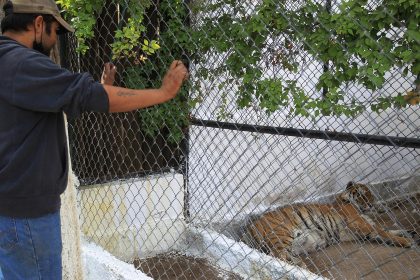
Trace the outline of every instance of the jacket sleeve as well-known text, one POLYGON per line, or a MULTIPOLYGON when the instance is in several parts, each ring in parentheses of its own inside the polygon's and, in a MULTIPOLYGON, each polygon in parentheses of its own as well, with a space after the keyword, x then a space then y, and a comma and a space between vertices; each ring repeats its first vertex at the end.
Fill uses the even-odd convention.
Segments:
POLYGON ((13 79, 12 96, 12 103, 16 106, 29 110, 43 112, 57 112, 64 111, 70 118, 74 118, 85 112, 95 111, 98 112, 109 112, 109 104, 108 97, 102 85, 94 80, 88 73, 74 73, 62 68, 54 63, 46 56, 33 52, 31 52, 28 58, 23 60, 18 67, 13 79))

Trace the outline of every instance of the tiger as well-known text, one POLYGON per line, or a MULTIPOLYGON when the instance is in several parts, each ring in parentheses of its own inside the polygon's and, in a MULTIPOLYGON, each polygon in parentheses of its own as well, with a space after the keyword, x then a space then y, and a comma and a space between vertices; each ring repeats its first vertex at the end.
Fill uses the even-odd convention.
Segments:
POLYGON ((266 212, 250 219, 242 230, 241 241, 268 254, 281 259, 286 260, 298 265, 305 265, 298 256, 319 250, 340 242, 362 240, 379 242, 383 244, 407 248, 418 245, 413 238, 416 233, 404 230, 386 230, 376 223, 366 214, 372 210, 375 202, 374 196, 370 190, 365 184, 349 182, 344 192, 335 196, 332 203, 302 203, 289 205, 266 212))

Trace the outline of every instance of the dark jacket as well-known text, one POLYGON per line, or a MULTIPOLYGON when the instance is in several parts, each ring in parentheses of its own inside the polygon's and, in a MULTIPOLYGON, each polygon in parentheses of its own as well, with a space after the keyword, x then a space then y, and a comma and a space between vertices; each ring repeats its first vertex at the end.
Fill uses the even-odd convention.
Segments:
POLYGON ((53 63, 49 58, 6 37, 0 35, 0 216, 29 218, 41 216, 59 210, 60 204, 60 194, 64 191, 67 184, 68 164, 67 149, 63 111, 71 118, 78 117, 81 113, 89 111, 107 112, 109 107, 107 95, 102 85, 96 81, 88 74, 74 74, 53 63))

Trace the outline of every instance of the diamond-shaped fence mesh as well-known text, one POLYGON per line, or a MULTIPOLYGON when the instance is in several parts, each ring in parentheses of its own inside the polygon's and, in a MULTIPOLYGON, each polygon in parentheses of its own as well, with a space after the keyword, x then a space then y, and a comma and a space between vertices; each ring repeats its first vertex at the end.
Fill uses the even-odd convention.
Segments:
MULTIPOLYGON (((171 60, 180 58, 189 64, 191 76, 178 97, 170 103, 130 113, 108 114, 91 113, 70 122, 70 144, 74 171, 81 184, 79 191, 83 234, 117 256, 157 279, 314 279, 322 277, 340 279, 414 279, 420 277, 418 244, 420 229, 419 85, 417 49, 408 43, 418 39, 418 10, 410 14, 394 14, 395 6, 389 1, 157 1, 104 1, 96 11, 92 37, 81 43, 74 35, 60 39, 63 64, 74 71, 89 72, 99 81, 104 62, 112 61, 118 68, 116 85, 126 87, 158 87, 171 60), (124 36, 138 45, 117 54, 118 30, 128 27, 139 6, 142 13, 140 36, 128 32, 124 36), (371 11, 371 17, 384 10, 384 17, 373 20, 380 32, 376 34, 365 18, 357 17, 362 11, 371 11), (352 105, 355 99, 363 109, 356 112, 336 111, 336 105, 352 105), (349 20, 341 25, 365 35, 363 41, 350 31, 337 28, 342 18, 349 20), (386 100, 408 100, 409 105, 386 106, 386 100), (304 29, 302 18, 313 19, 312 29, 304 29), (314 38, 320 29, 327 31, 327 38, 314 38), (151 52, 147 49, 153 39, 160 46, 151 52), (317 53, 324 42, 331 43, 325 52, 317 53), (382 99, 383 110, 374 110, 374 104, 382 99), (300 92, 312 98, 297 102, 300 92), (84 54, 75 50, 84 44, 88 47, 84 54), (337 92, 343 92, 343 98, 329 99, 337 92), (405 58, 399 61, 396 54, 398 47, 405 58), (360 48, 357 55, 349 48, 360 48), (308 113, 299 114, 299 108, 308 113)), ((418 2, 401 0, 401 7, 419 8, 418 2)))

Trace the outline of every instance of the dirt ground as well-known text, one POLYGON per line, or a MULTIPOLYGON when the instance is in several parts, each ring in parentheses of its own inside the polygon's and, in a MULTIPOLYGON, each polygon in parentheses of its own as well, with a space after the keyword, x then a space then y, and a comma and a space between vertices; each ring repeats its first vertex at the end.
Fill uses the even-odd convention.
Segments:
POLYGON ((157 256, 143 260, 137 260, 134 262, 134 266, 149 276, 157 280, 191 280, 195 279, 210 280, 241 280, 242 278, 232 273, 221 270, 212 266, 204 259, 198 259, 177 254, 157 256))
MULTIPOLYGON (((386 246, 378 244, 366 243, 345 243, 332 246, 322 251, 311 254, 305 260, 308 269, 317 274, 334 279, 370 279, 374 280, 381 279, 399 280, 410 279, 420 279, 420 251, 418 247, 409 249, 386 246)), ((389 211, 371 217, 378 223, 382 225, 387 229, 404 229, 414 231, 420 234, 420 193, 407 199, 397 200, 392 201, 387 204, 389 211), (396 221, 401 225, 396 225, 396 221)))
MULTIPOLYGON (((348 242, 329 247, 321 251, 309 255, 304 261, 310 271, 331 279, 362 279, 373 280, 384 279, 397 280, 420 279, 420 252, 419 248, 406 249, 369 243, 352 243, 348 242)), ((191 280, 195 279, 212 280, 241 280, 240 276, 212 267, 205 259, 198 259, 175 254, 158 256, 151 258, 135 261, 134 266, 155 279, 170 280, 191 280)), ((403 229, 420 232, 420 194, 405 199, 392 201, 386 204, 387 211, 371 217, 378 223, 382 225, 387 229, 403 229)))

